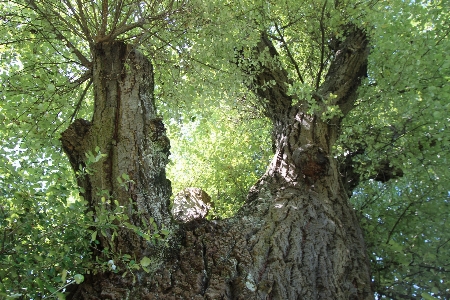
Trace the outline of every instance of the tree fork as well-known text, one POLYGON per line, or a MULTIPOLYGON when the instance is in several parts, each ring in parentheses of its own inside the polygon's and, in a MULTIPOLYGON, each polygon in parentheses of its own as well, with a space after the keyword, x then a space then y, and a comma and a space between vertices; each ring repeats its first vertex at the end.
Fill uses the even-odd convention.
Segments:
MULTIPOLYGON (((290 99, 279 99, 285 95, 283 72, 268 68, 260 73, 275 81, 278 91, 267 91, 267 114, 273 120, 276 153, 266 173, 251 190, 247 202, 235 217, 217 221, 195 220, 181 226, 179 248, 171 248, 171 255, 162 254, 167 258, 152 276, 142 272, 136 272, 139 284, 134 285, 120 274, 99 274, 96 279, 81 284, 70 299, 308 299, 373 299, 369 265, 361 230, 341 182, 336 160, 329 154, 338 134, 335 129, 315 116, 308 115, 302 111, 302 105, 292 106, 290 99), (270 97, 277 94, 277 100, 270 97)), ((359 73, 344 66, 355 58, 361 63, 360 68, 367 64, 367 51, 364 50, 339 61, 348 72, 343 72, 338 66, 330 68, 336 76, 344 76, 335 82, 346 84, 345 79, 350 81, 337 97, 344 105, 353 100, 360 81, 359 73)), ((101 109, 96 109, 93 123, 107 106, 103 105, 101 109)), ((262 51, 269 42, 267 38, 260 44, 262 51)), ((263 84, 266 78, 261 75, 256 81, 263 84)), ((335 86, 331 85, 324 90, 331 91, 335 86)), ((107 81, 103 85, 113 84, 107 81)), ((276 59, 276 52, 271 53, 276 59)), ((137 173, 145 177, 145 173, 137 173)))

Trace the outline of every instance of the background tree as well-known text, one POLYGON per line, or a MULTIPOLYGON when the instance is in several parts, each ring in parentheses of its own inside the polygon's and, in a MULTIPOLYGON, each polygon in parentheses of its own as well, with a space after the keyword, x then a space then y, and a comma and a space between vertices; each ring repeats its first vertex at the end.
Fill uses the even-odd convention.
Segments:
MULTIPOLYGON (((1 53, 5 60, 1 77, 5 92, 2 109, 7 130, 2 130, 4 199, 2 221, 5 227, 3 242, 1 279, 4 294, 23 293, 33 297, 70 278, 81 281, 75 274, 97 273, 79 287, 74 297, 103 298, 183 296, 272 298, 350 298, 370 298, 369 275, 358 223, 345 197, 353 192, 352 200, 365 227, 374 273, 374 287, 379 297, 446 297, 447 222, 444 214, 449 195, 445 185, 449 170, 443 166, 449 138, 445 135, 449 64, 443 54, 448 48, 448 30, 443 5, 426 3, 381 2, 373 3, 289 2, 283 3, 221 2, 198 6, 194 2, 177 18, 177 4, 106 2, 100 4, 64 1, 52 7, 33 2, 27 5, 3 1, 5 42, 1 53), (179 121, 197 119, 225 119, 200 108, 240 99, 262 109, 273 125, 273 146, 277 154, 262 179, 252 189, 247 202, 235 218, 217 222, 199 222, 177 228, 165 211, 170 192, 163 174, 168 148, 163 126, 152 104, 151 64, 124 41, 138 46, 152 57, 156 67, 156 95, 165 114, 179 121), (58 154, 56 137, 64 128, 61 124, 82 116, 88 119, 94 110, 93 122, 76 121, 62 137, 86 203, 77 201, 67 169, 58 154), (50 235, 77 222, 86 230, 81 243, 70 245, 71 235, 50 235), (19 231, 20 225, 38 221, 40 232, 19 231), (87 260, 86 249, 92 240, 98 262, 87 260), (173 231, 166 244, 149 243, 173 231), (54 253, 52 242, 64 244, 65 252, 54 253), (25 175, 38 187, 19 184, 25 175), (89 211, 86 218, 80 216, 85 204, 89 211), (40 218, 30 217, 28 205, 40 218), (152 282, 144 272, 152 270, 152 282), (368 40, 371 52, 366 63, 368 40), (21 270, 28 265, 28 277, 21 270), (15 158, 21 153, 21 166, 15 158)), ((223 154, 223 166, 233 165, 234 154, 227 162, 223 154)), ((205 184, 220 182, 206 178, 205 184)), ((52 289, 53 296, 64 297, 52 289)))

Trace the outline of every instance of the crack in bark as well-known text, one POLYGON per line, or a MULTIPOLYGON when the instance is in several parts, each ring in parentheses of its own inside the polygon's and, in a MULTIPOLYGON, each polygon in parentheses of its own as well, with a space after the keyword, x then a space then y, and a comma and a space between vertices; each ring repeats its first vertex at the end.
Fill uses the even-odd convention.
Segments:
POLYGON ((206 254, 207 253, 206 248, 207 247, 204 242, 203 240, 202 242, 202 255, 204 267, 204 276, 202 280, 202 288, 200 292, 201 295, 204 296, 207 289, 208 289, 209 285, 208 265, 208 262, 206 254))

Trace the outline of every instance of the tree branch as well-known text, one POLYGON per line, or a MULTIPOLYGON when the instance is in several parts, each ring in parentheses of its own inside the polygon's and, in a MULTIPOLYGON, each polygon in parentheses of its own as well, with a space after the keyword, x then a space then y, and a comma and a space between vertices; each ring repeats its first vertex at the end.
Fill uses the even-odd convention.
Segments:
MULTIPOLYGON (((124 1, 120 0, 116 2, 114 13, 114 17, 111 28, 111 31, 114 31, 117 27, 117 25, 120 19, 120 17, 123 13, 123 2, 124 1)), ((130 10, 128 10, 127 15, 124 19, 128 19, 130 10)))
POLYGON ((90 43, 92 41, 90 32, 89 31, 88 27, 85 27, 78 14, 76 9, 74 8, 70 2, 71 1, 64 0, 63 2, 70 11, 73 16, 68 16, 68 19, 60 17, 59 13, 57 13, 53 12, 53 14, 57 16, 57 18, 65 24, 67 28, 71 28, 74 26, 71 24, 69 24, 69 19, 74 19, 79 26, 81 30, 82 33, 79 33, 78 30, 71 30, 74 34, 79 36, 84 39, 90 43))
POLYGON ((81 64, 85 67, 89 69, 91 68, 91 64, 92 64, 81 52, 81 51, 74 46, 68 39, 55 28, 56 32, 56 34, 55 32, 57 38, 64 40, 67 47, 72 50, 72 54, 73 52, 78 59, 79 59, 81 64))
POLYGON ((327 74, 323 83, 318 90, 320 100, 328 100, 326 105, 338 105, 345 116, 353 107, 354 102, 357 97, 357 90, 363 78, 367 76, 367 60, 369 52, 368 41, 367 37, 364 31, 350 24, 347 28, 347 34, 344 35, 345 39, 337 45, 335 54, 327 74), (333 94, 334 100, 329 96, 333 94))
POLYGON ((408 204, 408 205, 401 214, 396 221, 394 225, 390 231, 389 230, 388 236, 386 242, 386 244, 388 244, 393 234, 395 229, 400 222, 402 220, 406 213, 409 209, 409 208, 415 204, 416 203, 412 202, 408 204))
POLYGON ((316 82, 316 90, 320 89, 319 88, 321 78, 325 65, 324 67, 325 60, 324 62, 325 52, 325 30, 324 26, 325 10, 327 3, 327 1, 324 1, 324 2, 321 13, 321 18, 319 22, 320 23, 321 39, 321 46, 320 63, 320 67, 317 75, 316 82))
POLYGON ((77 0, 78 12, 78 14, 75 14, 82 29, 85 35, 88 39, 88 41, 92 41, 92 39, 91 32, 90 32, 87 19, 84 13, 83 5, 81 1, 82 0, 77 0))
POLYGON ((391 291, 387 291, 383 290, 383 291, 376 290, 376 294, 377 293, 390 299, 396 300, 397 299, 406 299, 415 300, 419 299, 419 298, 412 296, 401 294, 397 292, 391 291))
POLYGON ((255 69, 252 65, 245 62, 244 58, 238 58, 238 62, 242 63, 241 69, 253 78, 253 81, 249 88, 262 100, 266 115, 273 121, 286 113, 292 104, 293 97, 288 94, 288 89, 289 79, 286 70, 283 69, 279 60, 279 55, 272 42, 268 37, 267 33, 263 32, 251 58, 250 59, 251 62, 258 61, 259 63, 255 69))
POLYGON ((84 99, 87 93, 87 92, 92 84, 93 81, 92 78, 91 78, 88 83, 84 90, 83 91, 76 105, 75 109, 70 118, 70 123, 74 123, 73 122, 80 109, 82 102, 84 99))
MULTIPOLYGON (((34 0, 29 1, 30 8, 40 14, 47 22, 50 26, 57 39, 64 41, 65 45, 71 50, 80 61, 80 62, 84 67, 89 68, 91 67, 91 62, 83 55, 79 49, 74 46, 66 36, 62 34, 60 30, 59 31, 51 20, 51 16, 46 12, 39 7, 34 0)), ((52 10, 52 14, 62 21, 64 24, 68 25, 67 21, 65 20, 53 11, 52 10)), ((67 27, 70 28, 70 26, 67 27)))
MULTIPOLYGON (((116 10, 120 9, 121 11, 117 13, 117 10, 116 13, 114 22, 114 26, 112 26, 111 31, 107 39, 111 39, 111 36, 116 32, 122 31, 121 30, 121 28, 125 27, 127 23, 129 17, 132 15, 133 10, 130 6, 128 9, 125 14, 122 10, 123 8, 122 4, 121 2, 119 7, 119 4, 116 8, 116 10), (120 17, 122 17, 122 20, 119 24, 120 17)), ((125 32, 121 32, 121 33, 114 35, 116 36, 125 32)))
MULTIPOLYGON (((127 12, 125 16, 122 20, 118 26, 117 24, 119 16, 115 15, 114 20, 114 25, 109 34, 107 35, 99 35, 96 40, 97 44, 99 42, 111 41, 115 40, 118 36, 136 28, 140 28, 144 29, 143 26, 159 20, 164 20, 167 16, 176 12, 178 10, 173 10, 174 0, 171 0, 168 4, 164 11, 161 12, 154 15, 144 17, 140 16, 139 17, 138 21, 128 24, 127 25, 128 19, 132 14, 134 10, 130 8, 127 12)), ((184 2, 181 4, 184 5, 184 2)))
MULTIPOLYGON (((142 20, 137 22, 122 26, 117 28, 113 31, 107 36, 106 40, 110 41, 115 40, 115 38, 122 34, 135 28, 142 27, 146 22, 142 20)), ((104 40, 99 40, 101 41, 97 41, 97 42, 101 42, 104 40)))
POLYGON ((108 0, 102 0, 101 5, 102 3, 101 16, 102 14, 101 21, 100 36, 106 35, 105 34, 107 26, 108 12, 109 14, 108 4, 108 0))
POLYGON ((278 26, 278 24, 275 24, 275 27, 277 32, 280 37, 280 41, 281 41, 283 46, 285 49, 288 56, 296 71, 298 77, 301 83, 304 84, 304 80, 301 74, 299 67, 290 50, 283 36, 281 31, 278 26))

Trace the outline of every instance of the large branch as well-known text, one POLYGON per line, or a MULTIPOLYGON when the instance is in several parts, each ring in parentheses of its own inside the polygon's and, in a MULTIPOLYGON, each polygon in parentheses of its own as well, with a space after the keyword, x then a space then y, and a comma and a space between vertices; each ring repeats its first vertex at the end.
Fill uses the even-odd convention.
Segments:
MULTIPOLYGON (((368 41, 365 31, 349 24, 343 39, 335 41, 334 52, 334 58, 331 63, 324 81, 313 96, 317 100, 324 106, 331 105, 338 105, 344 115, 348 113, 352 108, 357 96, 357 90, 361 83, 367 72, 367 60, 369 52, 368 41)), ((279 59, 279 55, 272 42, 269 38, 266 33, 262 33, 261 38, 255 49, 255 58, 260 61, 256 74, 249 74, 254 76, 253 83, 251 88, 262 100, 265 110, 267 116, 272 119, 277 119, 277 116, 284 115, 291 106, 293 97, 287 93, 289 82, 288 74, 282 66, 279 59)), ((244 64, 242 68, 246 73, 252 73, 249 67, 244 64)))
POLYGON ((256 59, 260 61, 259 66, 257 70, 253 70, 244 63, 241 67, 245 73, 247 73, 253 77, 253 81, 250 88, 261 100, 264 108, 266 116, 273 120, 282 118, 291 106, 293 98, 287 93, 289 80, 287 72, 282 67, 278 58, 279 55, 272 42, 269 38, 266 33, 262 33, 260 40, 254 49, 255 53, 252 59, 256 59), (256 71, 254 75, 252 71, 256 71))
POLYGON ((357 90, 360 85, 363 78, 367 76, 367 60, 369 52, 368 41, 366 34, 362 29, 357 28, 353 25, 349 25, 343 41, 337 41, 335 49, 335 54, 327 74, 325 80, 319 88, 315 96, 316 100, 327 100, 325 105, 338 105, 345 116, 352 108, 357 96, 357 90))

